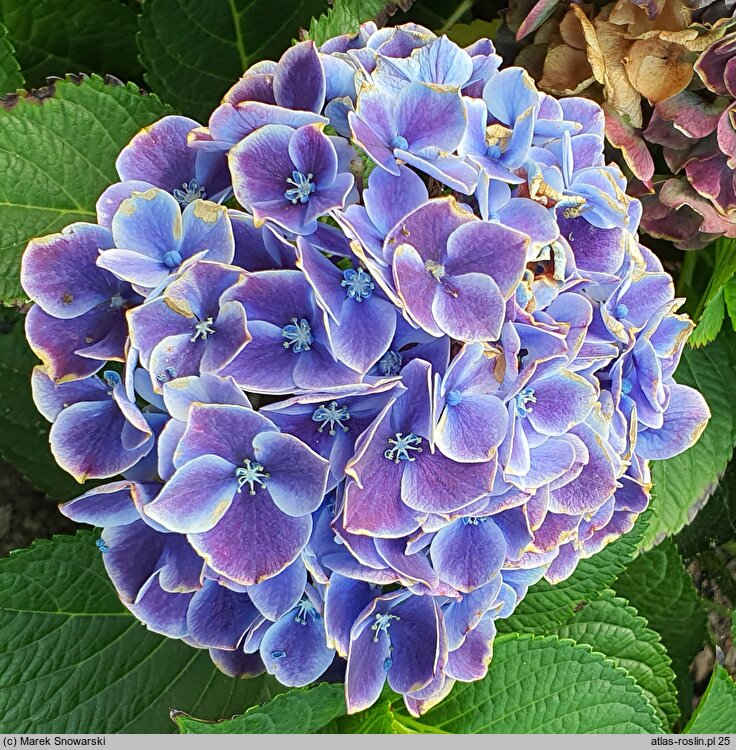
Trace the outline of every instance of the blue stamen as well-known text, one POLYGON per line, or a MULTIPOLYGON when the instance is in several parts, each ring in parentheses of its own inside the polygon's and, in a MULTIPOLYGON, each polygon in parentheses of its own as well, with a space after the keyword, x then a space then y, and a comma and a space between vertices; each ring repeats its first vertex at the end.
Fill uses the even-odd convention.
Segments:
POLYGON ((206 192, 204 186, 201 186, 195 179, 191 179, 188 183, 182 183, 182 189, 179 188, 172 190, 172 194, 183 209, 195 200, 206 198, 206 192))
POLYGON ((118 308, 122 307, 125 303, 125 298, 120 294, 115 294, 110 299, 110 308, 118 308))
POLYGON ((629 311, 627 305, 622 303, 618 303, 613 312, 614 316, 618 319, 622 319, 627 317, 629 311))
POLYGON ((107 395, 112 397, 115 386, 121 383, 121 379, 120 375, 116 372, 112 370, 108 370, 103 372, 103 379, 110 389, 107 393, 107 395))
POLYGON ((437 282, 440 282, 445 275, 445 266, 432 260, 427 260, 425 263, 425 270, 431 275, 432 275, 437 282))
POLYGON ((399 616, 386 613, 386 614, 377 613, 375 616, 376 622, 371 626, 371 630, 375 630, 375 634, 373 638, 373 642, 377 642, 379 638, 379 634, 383 631, 388 637, 388 631, 392 620, 400 620, 399 616))
POLYGON ((384 661, 383 666, 384 672, 388 672, 393 665, 393 660, 391 657, 387 657, 384 661))
POLYGON ((496 160, 500 158, 502 152, 500 147, 496 144, 492 144, 487 147, 486 151, 486 155, 488 158, 496 160))
POLYGON ((484 523, 488 521, 488 517, 465 517, 461 519, 463 525, 477 525, 480 523, 484 523))
POLYGON ((318 619, 319 615, 313 603, 305 596, 298 604, 298 610, 294 620, 301 624, 306 625, 310 616, 313 619, 318 619))
POLYGON ((288 348, 293 345, 292 352, 299 353, 310 350, 310 346, 313 342, 313 337, 311 333, 311 326, 307 320, 294 318, 291 319, 291 324, 286 325, 282 330, 282 335, 286 340, 283 344, 284 348, 288 348))
POLYGON ((400 135, 395 135, 391 140, 389 145, 393 149, 408 150, 409 144, 406 138, 400 135))
POLYGON ((183 259, 181 254, 177 251, 167 251, 164 256, 163 261, 166 266, 171 269, 178 267, 182 262, 183 259))
POLYGON ((633 389, 633 385, 632 381, 625 377, 622 381, 621 390, 624 395, 628 395, 633 389))
POLYGON ((339 407, 337 401, 332 401, 328 406, 322 405, 315 410, 312 416, 312 420, 323 423, 318 427, 318 432, 322 432, 325 426, 329 425, 329 434, 334 436, 336 433, 336 427, 340 427, 344 432, 348 432, 348 427, 341 423, 350 419, 350 415, 347 406, 339 407))
POLYGON ((379 372, 384 375, 396 375, 400 372, 403 362, 403 358, 401 354, 392 350, 388 350, 381 358, 378 363, 379 372))
POLYGON ((361 268, 356 269, 348 268, 343 273, 343 279, 340 286, 346 287, 347 297, 353 299, 358 302, 370 298, 375 288, 375 285, 370 275, 361 268))
POLYGON ((203 341, 206 341, 208 336, 216 332, 214 328, 212 328, 213 321, 213 317, 208 317, 206 320, 198 322, 195 326, 195 333, 190 339, 191 342, 195 342, 201 337, 203 341))
POLYGON ((449 406, 456 406, 461 403, 462 399, 462 394, 458 390, 452 389, 447 393, 445 398, 446 402, 449 406))
POLYGON ((533 389, 525 388, 515 397, 516 405, 516 414, 525 419, 532 410, 531 406, 526 405, 530 403, 536 403, 536 398, 533 389))
POLYGON ((286 183, 296 186, 286 190, 284 194, 285 198, 293 204, 300 203, 304 204, 308 201, 311 195, 316 189, 316 185, 312 182, 313 174, 309 172, 306 176, 302 173, 296 170, 292 172, 292 177, 286 179, 286 183))
POLYGON ((282 650, 276 650, 271 652, 271 657, 275 659, 280 659, 285 657, 286 656, 286 652, 282 650))
POLYGON ((255 484, 260 484, 265 490, 266 486, 264 479, 268 479, 270 475, 266 472, 264 472, 264 468, 260 463, 254 462, 249 459, 243 461, 244 467, 236 468, 235 475, 238 485, 237 492, 241 494, 243 487, 247 484, 249 487, 249 493, 251 496, 256 495, 255 484))
POLYGON ((408 451, 422 452, 421 444, 422 438, 410 433, 404 438, 401 433, 396 433, 396 438, 388 438, 389 447, 384 453, 385 458, 393 461, 398 464, 400 460, 413 462, 417 459, 410 455, 408 451))
POLYGON ((103 553, 107 553, 109 551, 109 547, 107 546, 105 542, 102 538, 98 538, 95 542, 96 547, 103 553))
POLYGON ((168 366, 170 367, 166 367, 164 371, 156 375, 156 379, 161 383, 166 382, 169 378, 174 379, 177 375, 177 370, 172 366, 168 366))

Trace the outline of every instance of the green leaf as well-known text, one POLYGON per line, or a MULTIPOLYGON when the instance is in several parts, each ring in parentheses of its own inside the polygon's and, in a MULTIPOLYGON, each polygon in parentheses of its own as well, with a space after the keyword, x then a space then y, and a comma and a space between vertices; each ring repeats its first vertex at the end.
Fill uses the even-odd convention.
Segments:
POLYGON ((600 654, 591 651, 590 647, 552 636, 540 638, 529 635, 509 635, 497 639, 488 677, 474 683, 457 683, 448 697, 419 720, 397 713, 397 721, 416 731, 451 733, 577 733, 661 733, 661 724, 647 698, 631 677, 600 654))
POLYGON ((708 686, 698 706, 685 730, 686 734, 736 734, 736 684, 724 667, 717 664, 708 686))
POLYGON ((696 348, 707 345, 716 339, 722 327, 725 316, 725 307, 723 289, 719 289, 717 293, 706 305, 694 331, 689 340, 689 345, 696 348))
POLYGON ((562 638, 569 638, 578 643, 587 644, 610 659, 618 666, 626 670, 635 680, 654 707, 663 726, 670 730, 679 716, 674 673, 671 668, 671 661, 657 633, 647 627, 646 619, 638 616, 636 610, 609 589, 600 599, 588 604, 571 619, 569 623, 556 629, 555 634, 562 638))
POLYGON ((118 179, 114 164, 119 152, 136 132, 169 111, 153 96, 143 96, 134 85, 109 85, 97 76, 77 83, 70 80, 59 82, 40 99, 33 96, 21 97, 13 107, 0 109, 0 130, 3 135, 3 147, 0 151, 0 225, 3 229, 0 245, 0 299, 7 304, 26 299, 18 280, 20 257, 29 238, 56 232, 73 221, 96 221, 95 202, 104 188, 118 179))
POLYGON ((307 27, 311 18, 326 8, 326 0, 209 0, 205 4, 199 0, 145 0, 139 22, 138 43, 146 72, 144 77, 154 92, 186 114, 205 122, 222 97, 250 65, 264 59, 278 59, 298 33, 300 26, 307 27))
POLYGON ((9 36, 7 29, 4 25, 0 24, 0 95, 13 92, 17 89, 24 87, 24 80, 17 60, 15 56, 15 51, 9 36))
POLYGON ((136 23, 134 8, 115 0, 44 0, 40 2, 28 2, 24 0, 0 0, 0 18, 7 27, 28 86, 35 87, 43 86, 48 76, 62 76, 66 74, 90 73, 111 74, 123 80, 134 80, 139 78, 142 70, 137 59, 135 43, 136 23))
POLYGON ((666 540, 658 546, 635 559, 614 583, 613 588, 619 596, 624 597, 648 623, 649 627, 659 634, 671 660, 677 678, 678 698, 683 715, 688 713, 692 695, 692 684, 689 674, 689 667, 693 658, 701 649, 707 637, 706 614, 692 582, 685 570, 675 544, 672 540, 666 540))
POLYGON ((333 6, 318 18, 313 18, 310 24, 308 35, 317 45, 321 45, 329 39, 338 35, 356 33, 361 23, 374 19, 383 11, 387 4, 386 0, 334 0, 333 6))
POLYGON ((469 23, 456 23, 447 30, 447 37, 460 46, 464 47, 469 46, 480 39, 486 38, 493 39, 501 25, 501 20, 497 19, 493 21, 486 21, 479 19, 475 19, 469 23))
POLYGON ((685 452, 668 460, 652 462, 652 518, 642 545, 643 549, 650 548, 667 535, 675 534, 687 524, 715 489, 731 458, 736 440, 736 411, 730 374, 736 367, 736 334, 726 330, 713 343, 699 350, 686 349, 675 375, 676 382, 694 387, 702 393, 709 405, 712 417, 698 442, 685 452))
POLYGON ((169 717, 169 706, 176 705, 210 719, 232 714, 244 706, 268 700, 282 689, 272 677, 241 680, 226 677, 213 666, 207 651, 194 649, 181 642, 148 632, 121 604, 105 572, 91 532, 79 532, 76 537, 56 537, 51 541, 36 541, 31 548, 13 553, 0 562, 0 732, 35 733, 151 733, 176 731, 169 717))
POLYGON ((346 713, 344 694, 344 687, 340 684, 321 684, 317 686, 292 690, 277 696, 272 700, 262 705, 249 708, 244 714, 213 723, 200 720, 181 712, 173 711, 172 716, 182 734, 311 734, 324 727, 338 717, 346 713))
POLYGON ((555 585, 542 580, 530 587, 526 596, 520 603, 511 617, 496 622, 499 632, 522 632, 545 633, 568 621, 576 609, 599 597, 602 591, 610 586, 636 554, 648 521, 648 513, 644 513, 637 521, 632 531, 610 544, 594 557, 580 561, 571 577, 555 585))
POLYGON ((696 312, 695 319, 698 320, 706 306, 710 303, 729 281, 736 271, 736 240, 729 238, 721 237, 710 246, 715 248, 715 265, 712 276, 696 312))
POLYGON ((321 729, 319 733, 358 734, 395 734, 394 715, 390 701, 382 701, 365 711, 349 716, 340 717, 321 729))
POLYGON ((0 456, 12 464, 39 489, 57 501, 67 500, 81 493, 80 485, 61 469, 57 465, 50 451, 48 437, 50 425, 37 411, 32 400, 30 381, 32 368, 39 362, 24 339, 23 316, 16 312, 5 308, 0 310, 0 456))
POLYGON ((733 329, 736 330, 736 277, 732 277, 723 289, 723 295, 726 308, 730 318, 733 329))

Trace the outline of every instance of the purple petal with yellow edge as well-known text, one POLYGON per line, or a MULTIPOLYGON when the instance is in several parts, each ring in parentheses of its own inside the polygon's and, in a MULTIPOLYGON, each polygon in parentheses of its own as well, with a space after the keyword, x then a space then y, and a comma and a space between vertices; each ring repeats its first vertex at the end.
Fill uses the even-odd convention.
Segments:
MULTIPOLYGON (((400 174, 398 165, 391 148, 386 145, 391 139, 391 135, 384 136, 375 130, 381 130, 380 125, 374 130, 372 126, 378 124, 374 118, 370 116, 371 127, 356 112, 348 112, 348 120, 353 142, 365 150, 369 157, 380 167, 391 174, 398 176, 400 174)), ((367 95, 362 94, 359 104, 363 110, 367 110, 367 95)), ((386 127, 389 133, 395 129, 392 123, 386 127)), ((366 118, 370 117, 366 114, 366 118)))
POLYGON ((180 638, 187 635, 187 611, 193 595, 189 593, 171 593, 163 589, 159 583, 158 576, 154 576, 149 581, 135 603, 127 604, 132 613, 145 624, 148 629, 171 638, 180 638))
POLYGON ((529 472, 519 482, 528 490, 537 489, 562 476, 572 469, 576 460, 575 452, 570 442, 553 438, 530 450, 531 464, 529 472))
POLYGON ((512 198, 499 209, 498 213, 501 223, 532 238, 532 248, 541 248, 558 239, 560 232, 553 213, 548 209, 536 202, 525 198, 512 198))
POLYGON ((299 558, 278 574, 258 584, 248 587, 248 595, 261 614, 269 620, 276 621, 294 607, 303 595, 307 579, 306 569, 299 558))
POLYGON ((158 438, 157 445, 157 469, 159 477, 165 481, 169 480, 174 474, 176 470, 174 463, 174 455, 180 441, 184 434, 186 427, 186 423, 171 418, 164 427, 158 438))
POLYGON ((467 593, 489 583, 500 570, 506 558, 507 545, 503 533, 490 517, 457 520, 436 533, 429 548, 433 564, 441 580, 453 586, 459 591, 467 593))
POLYGON ((553 551, 568 542, 575 540, 578 535, 578 528, 582 519, 582 515, 567 515, 552 513, 548 513, 539 529, 535 532, 533 546, 534 551, 543 553, 553 551))
POLYGON ((115 275, 120 279, 136 285, 139 289, 152 289, 163 283, 170 274, 170 269, 163 260, 144 255, 136 251, 112 249, 106 251, 98 257, 97 265, 115 275))
POLYGON ((227 404, 250 407, 250 403, 247 397, 231 378, 222 378, 216 375, 206 373, 198 377, 181 378, 165 383, 162 390, 166 410, 175 420, 186 421, 190 407, 196 402, 204 403, 227 404))
POLYGON ((530 529, 525 505, 520 507, 510 508, 494 515, 491 520, 499 527, 503 534, 506 544, 506 560, 518 560, 534 538, 530 529))
POLYGON ((611 461, 600 437, 595 434, 591 428, 586 425, 579 425, 570 431, 582 440, 589 452, 589 460, 578 477, 567 484, 554 490, 550 495, 549 508, 551 512, 573 514, 595 512, 616 490, 616 477, 611 461))
POLYGON ((149 182, 136 180, 128 180, 119 183, 115 183, 107 188, 99 197, 96 204, 96 209, 97 221, 100 226, 110 229, 112 225, 112 221, 120 206, 124 201, 132 196, 134 192, 145 192, 156 186, 149 182))
MULTIPOLYGON (((268 672, 275 675, 279 682, 290 687, 302 687, 318 679, 327 669, 334 660, 335 651, 327 646, 323 618, 315 610, 302 612, 302 608, 296 608, 287 613, 269 628, 260 644, 260 654, 268 672)), ((303 606, 310 606, 310 602, 303 606)))
POLYGON ((314 325, 315 339, 310 351, 299 353, 293 372, 294 382, 299 389, 306 390, 316 390, 357 383, 361 380, 360 374, 335 359, 334 353, 329 349, 325 340, 324 333, 320 331, 321 321, 317 320, 314 325))
POLYGON ((395 148, 395 156, 410 165, 433 177, 454 190, 467 195, 471 195, 475 189, 478 178, 478 169, 461 158, 452 155, 446 156, 442 155, 428 154, 424 151, 417 153, 395 148))
POLYGON ((482 619, 474 629, 470 631, 458 649, 449 652, 446 668, 447 677, 466 682, 472 682, 483 678, 486 674, 493 655, 493 643, 497 632, 492 618, 487 617, 482 619))
POLYGON ((453 390, 452 403, 447 399, 435 431, 435 442, 440 451, 449 458, 462 463, 469 462, 479 462, 489 460, 504 438, 508 420, 507 410, 499 398, 492 395, 469 395, 453 390), (484 425, 483 430, 478 430, 478 425, 484 425), (459 396, 460 401, 454 404, 459 396))
POLYGON ((186 259, 206 250, 206 260, 224 263, 229 263, 233 260, 235 247, 232 229, 226 208, 210 201, 200 200, 195 200, 186 207, 182 215, 182 228, 183 233, 179 250, 182 258, 186 259))
POLYGON ((294 518, 286 515, 275 506, 266 491, 257 491, 253 496, 244 492, 238 495, 218 523, 209 531, 189 535, 190 543, 215 571, 241 585, 253 585, 278 574, 294 561, 308 542, 312 527, 311 515, 294 518))
POLYGON ((225 514, 238 490, 238 484, 233 464, 217 456, 205 455, 196 458, 177 470, 173 477, 168 481, 156 499, 145 507, 146 515, 169 530, 184 533, 194 533, 207 531, 213 528, 225 514))
POLYGON ((320 112, 324 106, 326 90, 326 82, 325 75, 315 43, 311 41, 305 41, 297 44, 287 50, 280 59, 273 77, 273 91, 276 102, 287 109, 320 112))
POLYGON ((57 384, 50 378, 44 367, 37 365, 32 372, 31 378, 32 394, 35 406, 38 410, 48 421, 53 422, 65 407, 78 402, 94 402, 107 401, 109 388, 100 378, 89 378, 57 384))
POLYGON ((323 556, 323 562, 326 567, 334 572, 356 580, 360 580, 380 586, 392 585, 399 581, 398 575, 393 571, 387 568, 383 569, 377 569, 363 565, 359 562, 348 552, 337 552, 323 556))
POLYGON ((31 240, 22 258, 21 273, 21 283, 27 295, 41 306, 44 311, 57 318, 75 318, 91 310, 101 303, 110 303, 111 298, 118 293, 119 283, 106 272, 95 265, 99 252, 113 246, 112 236, 107 229, 92 224, 76 223, 67 227, 60 233, 31 240))
POLYGON ((476 627, 481 618, 493 605, 497 598, 502 582, 502 575, 497 575, 491 581, 469 593, 465 594, 458 600, 451 601, 443 612, 448 641, 448 647, 452 650, 460 646, 469 632, 476 627))
POLYGON ((508 298, 521 279, 525 266, 529 240, 525 235, 495 223, 478 221, 464 224, 456 229, 448 238, 446 267, 448 275, 456 275, 477 272, 490 276, 498 286, 504 299, 508 298))
POLYGON ((584 378, 567 370, 561 370, 548 376, 533 381, 533 393, 535 400, 527 415, 528 421, 537 432, 547 435, 563 435, 576 425, 584 421, 595 403, 597 398, 596 388, 584 378))
POLYGON ((492 277, 482 273, 472 272, 459 275, 446 276, 435 289, 431 310, 434 321, 443 332, 451 337, 460 341, 473 342, 496 340, 500 337, 504 318, 505 305, 501 292, 492 277))
POLYGON ((172 304, 168 304, 164 298, 156 298, 129 311, 127 317, 132 345, 139 351, 141 364, 149 370, 150 356, 154 349, 165 337, 180 334, 191 334, 195 321, 191 315, 185 316, 184 311, 172 304))
POLYGON ((245 307, 249 321, 264 321, 280 328, 290 322, 292 316, 309 318, 313 311, 312 294, 309 284, 301 270, 282 270, 264 271, 251 274, 229 291, 225 298, 239 300, 245 307))
POLYGON ((323 186, 328 186, 332 184, 337 176, 338 160, 335 148, 328 137, 323 134, 321 126, 309 125, 297 129, 290 138, 288 152, 294 167, 303 174, 312 174, 318 193, 323 186))
POLYGON ((560 546, 558 554, 549 566, 544 576, 546 580, 554 585, 568 578, 575 570, 580 559, 580 552, 576 549, 574 544, 571 542, 560 546))
POLYGON ((701 393, 685 385, 673 384, 669 386, 669 403, 663 414, 663 426, 658 429, 644 429, 637 434, 636 453, 643 458, 658 460, 670 458, 688 449, 699 439, 711 415, 707 404, 701 393))
POLYGON ((201 361, 201 371, 215 373, 222 369, 234 359, 251 339, 248 329, 245 310, 241 304, 233 300, 223 304, 213 325, 216 335, 209 338, 206 343, 201 361))
MULTIPOLYGON (((392 463, 389 469, 382 467, 383 474, 368 474, 363 481, 363 487, 354 482, 349 482, 346 489, 344 519, 346 529, 355 533, 364 533, 390 538, 397 538, 405 536, 418 528, 420 515, 405 505, 401 497, 401 469, 392 463)), ((383 459, 382 451, 379 458, 383 459)))
POLYGON ((327 645, 335 649, 340 656, 347 659, 350 643, 350 631, 362 611, 376 598, 377 590, 367 582, 355 580, 333 572, 325 595, 324 616, 327 645))
POLYGON ((395 571, 406 584, 421 582, 433 589, 439 582, 439 578, 427 559, 425 554, 421 552, 410 554, 406 554, 406 540, 396 539, 385 539, 377 538, 375 542, 376 550, 390 568, 395 571))
POLYGON ((627 311, 622 317, 640 329, 644 327, 653 315, 663 306, 671 303, 674 298, 674 287, 671 275, 664 273, 635 273, 626 291, 617 298, 617 305, 622 303, 627 311))
POLYGON ((245 631, 255 622, 259 615, 258 611, 247 595, 233 591, 213 581, 205 581, 203 587, 195 593, 189 605, 186 617, 188 633, 201 645, 209 648, 236 649, 242 641, 245 631))
POLYGON ((190 118, 179 116, 167 116, 140 131, 121 152, 116 161, 116 168, 122 180, 140 180, 148 182, 169 192, 189 182, 195 175, 195 164, 197 153, 188 147, 187 138, 189 132, 200 124, 190 118))
POLYGON ((443 331, 436 323, 433 314, 432 305, 437 288, 437 280, 426 270, 424 261, 413 245, 403 244, 396 249, 393 259, 393 276, 397 291, 407 311, 413 320, 431 335, 439 337, 443 335, 443 331))
POLYGON ((401 89, 393 104, 393 113, 398 134, 408 141, 408 148, 403 149, 415 153, 427 147, 448 153, 454 151, 462 137, 466 126, 466 117, 462 99, 457 90, 451 87, 431 86, 414 81, 401 89))
POLYGON ((318 304, 324 313, 330 316, 336 323, 340 322, 342 306, 346 296, 345 289, 342 285, 343 275, 342 271, 320 252, 306 239, 300 236, 297 240, 297 265, 302 270, 312 289, 318 304))
POLYGON ((235 256, 232 264, 252 272, 264 270, 273 270, 283 268, 294 268, 295 254, 293 246, 278 235, 269 227, 256 228, 252 217, 244 212, 231 210, 229 213, 235 241, 235 256))
POLYGON ((441 614, 434 599, 428 596, 410 596, 392 608, 391 614, 395 614, 396 620, 389 621, 388 634, 393 649, 391 653, 391 663, 387 671, 388 683, 393 690, 399 693, 405 693, 421 689, 431 682, 437 671, 438 661, 442 649, 447 650, 446 642, 442 643, 440 637, 444 630, 440 625, 441 614))
POLYGON ((405 166, 399 166, 399 175, 394 175, 384 170, 373 170, 368 179, 368 187, 363 194, 363 201, 370 220, 384 235, 398 223, 405 216, 427 202, 428 198, 427 188, 421 178, 413 171, 405 166))
POLYGON ((408 507, 420 512, 447 513, 459 510, 484 496, 490 491, 496 466, 495 461, 462 464, 453 461, 438 452, 431 453, 426 449, 414 462, 405 462, 401 485, 401 493, 403 501, 408 507))
POLYGON ((156 379, 155 384, 160 387, 161 381, 165 380, 168 373, 174 373, 175 377, 185 377, 199 374, 204 347, 204 342, 192 341, 192 334, 188 332, 183 334, 168 336, 162 340, 154 347, 149 360, 150 372, 156 379))
POLYGON ((276 426, 262 415, 246 407, 227 404, 213 404, 193 403, 189 412, 187 430, 175 457, 175 463, 178 468, 195 458, 207 455, 214 455, 222 458, 236 466, 241 464, 253 450, 253 442, 256 435, 265 431, 277 431, 276 426))
MULTIPOLYGON (((351 631, 345 680, 346 701, 348 712, 353 713, 369 708, 379 698, 386 680, 386 664, 391 665, 391 642, 385 628, 371 627, 380 621, 381 615, 385 616, 387 607, 385 599, 374 599, 363 612, 362 616, 355 623, 351 631)), ((391 626, 397 621, 387 620, 391 626)))
POLYGON ((182 217, 179 205, 173 196, 157 188, 141 193, 135 193, 128 199, 122 203, 112 222, 112 231, 115 247, 135 252, 150 259, 163 262, 166 252, 178 250, 182 237, 182 217))
POLYGON ((229 676, 239 678, 256 677, 264 672, 264 667, 259 653, 244 653, 241 649, 231 650, 210 649, 209 653, 212 660, 215 665, 220 671, 229 676))
POLYGON ((139 519, 139 514, 132 499, 130 482, 120 481, 106 484, 92 489, 82 495, 58 506, 64 515, 78 523, 85 523, 90 525, 103 527, 129 524, 139 519))
POLYGON ((264 466, 269 475, 265 485, 274 502, 284 513, 296 517, 310 513, 318 509, 325 495, 329 462, 317 454, 310 448, 294 436, 277 432, 260 432, 253 440, 254 458, 264 466))

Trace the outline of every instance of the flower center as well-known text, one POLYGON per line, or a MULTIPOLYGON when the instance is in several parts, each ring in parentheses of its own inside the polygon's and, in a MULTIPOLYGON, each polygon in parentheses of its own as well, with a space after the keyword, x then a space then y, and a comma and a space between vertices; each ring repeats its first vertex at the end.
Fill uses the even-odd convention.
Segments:
POLYGON ((391 139, 390 144, 391 148, 394 149, 407 150, 409 146, 408 142, 406 138, 400 135, 396 135, 391 139))
POLYGON ((527 417, 529 413, 533 410, 531 406, 526 405, 530 403, 536 403, 536 398, 533 389, 525 388, 515 397, 516 406, 515 407, 517 415, 521 417, 527 417))
POLYGON ((628 306, 622 303, 618 303, 613 312, 614 316, 618 319, 625 319, 629 312, 628 306))
POLYGON ((375 285, 370 275, 361 268, 355 269, 349 268, 344 271, 341 286, 346 287, 346 291, 347 297, 353 299, 358 302, 370 298, 375 288, 375 285))
POLYGON ((377 642, 379 638, 379 633, 384 632, 388 637, 388 631, 392 620, 400 620, 400 616, 393 615, 386 613, 385 614, 377 613, 375 617, 376 622, 371 626, 371 630, 375 630, 375 634, 373 638, 373 642, 377 642))
POLYGON ((403 358, 401 354, 392 350, 388 350, 381 358, 378 363, 379 371, 384 375, 395 375, 400 372, 403 362, 403 358))
POLYGON ((337 427, 341 428, 344 432, 348 432, 348 427, 342 423, 350 419, 350 415, 347 406, 339 407, 337 401, 332 401, 328 406, 322 405, 315 410, 312 416, 312 420, 323 423, 318 427, 318 432, 322 432, 325 426, 329 426, 329 434, 335 436, 337 427))
POLYGON ((446 395, 446 403, 450 406, 456 406, 461 403, 462 399, 462 394, 458 390, 452 389, 446 395))
POLYGON ((466 517, 462 519, 463 525, 478 525, 479 523, 483 523, 487 522, 488 518, 484 517, 466 517))
POLYGON ((107 394, 112 397, 115 386, 121 383, 121 379, 120 375, 116 372, 112 370, 108 370, 103 372, 103 379, 110 389, 107 394))
POLYGON ((241 493, 246 484, 249 488, 249 494, 252 496, 256 494, 255 484, 260 484, 265 490, 266 486, 265 479, 268 479, 270 475, 264 471, 264 467, 259 463, 255 462, 250 459, 243 460, 243 467, 236 468, 235 475, 238 485, 237 492, 241 493))
POLYGON ((624 395, 628 395, 633 389, 633 385, 632 381, 627 378, 623 378, 622 383, 621 390, 624 395))
POLYGON ((317 619, 319 615, 313 603, 305 596, 298 604, 297 613, 295 617, 295 621, 303 625, 307 624, 309 618, 317 619))
POLYGON ((298 319, 295 317, 291 319, 291 324, 287 324, 282 330, 282 337, 286 339, 283 343, 284 348, 288 348, 293 345, 292 352, 299 353, 310 350, 310 346, 313 342, 310 323, 305 319, 298 319))
POLYGON ((445 275, 445 266, 436 262, 432 260, 427 260, 425 263, 425 270, 434 277, 437 282, 440 282, 445 275))
POLYGON ((183 209, 195 200, 206 198, 206 192, 204 186, 201 186, 195 179, 191 179, 188 183, 183 183, 181 190, 179 188, 172 190, 172 194, 183 209))
POLYGON ((125 299, 120 293, 113 295, 110 299, 110 308, 118 308, 122 307, 125 303, 125 299))
POLYGON ((181 264, 183 259, 181 254, 176 250, 166 252, 163 259, 164 263, 167 267, 172 269, 177 267, 181 264))
POLYGON ((384 453, 385 458, 393 461, 398 464, 400 460, 413 462, 417 459, 410 455, 408 451, 422 452, 421 444, 422 438, 411 433, 404 437, 401 433, 396 433, 396 437, 388 439, 389 448, 384 453))
POLYGON ((163 383, 170 379, 175 379, 177 374, 176 368, 170 366, 166 367, 164 371, 157 374, 156 378, 159 382, 163 383))
POLYGON ((295 170, 290 178, 285 179, 288 184, 295 186, 286 190, 284 194, 285 198, 293 204, 308 202, 311 195, 316 189, 316 185, 312 182, 313 174, 309 172, 306 176, 302 173, 295 170))
POLYGON ((201 337, 203 341, 206 341, 208 336, 215 333, 215 329, 212 327, 213 321, 213 317, 208 317, 206 320, 198 322, 195 326, 195 334, 190 338, 190 342, 194 342, 201 337))

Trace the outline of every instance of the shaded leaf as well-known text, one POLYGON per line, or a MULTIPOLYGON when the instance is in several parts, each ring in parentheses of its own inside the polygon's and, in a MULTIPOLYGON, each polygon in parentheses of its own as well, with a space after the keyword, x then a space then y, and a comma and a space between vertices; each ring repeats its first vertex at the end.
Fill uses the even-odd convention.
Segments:
POLYGON ((736 684, 724 667, 717 664, 708 686, 698 706, 685 730, 686 734, 731 734, 736 733, 736 684))
POLYGON ((4 25, 0 24, 0 95, 13 92, 17 89, 24 87, 24 80, 17 60, 15 56, 15 51, 6 28, 4 25))
POLYGON ((153 91, 187 115, 206 121, 225 93, 251 64, 264 59, 278 59, 298 33, 300 26, 307 27, 311 19, 326 8, 326 0, 210 0, 206 3, 196 0, 148 0, 139 19, 138 43, 146 72, 144 76, 153 91))
POLYGON ((475 19, 469 23, 456 23, 447 30, 446 35, 453 41, 461 47, 465 47, 469 46, 480 39, 488 38, 493 40, 501 24, 500 19, 492 21, 487 21, 479 19, 475 19))
POLYGON ((270 676, 243 681, 227 677, 215 669, 206 650, 196 650, 183 643, 148 632, 121 604, 106 574, 92 532, 79 532, 76 537, 56 537, 51 541, 37 541, 30 547, 0 561, 0 732, 69 733, 151 733, 176 731, 168 710, 172 704, 211 719, 233 714, 244 706, 265 701, 284 689, 270 676))
POLYGON ((118 177, 114 165, 119 152, 136 132, 169 111, 153 96, 143 96, 134 85, 109 85, 97 76, 77 82, 69 80, 59 82, 39 96, 22 97, 12 106, 0 109, 0 129, 3 135, 3 148, 0 152, 0 224, 3 228, 0 244, 0 299, 7 305, 25 298, 18 279, 20 256, 30 238, 55 232, 75 221, 96 221, 95 204, 101 192, 118 177))
POLYGON ((636 610, 611 591, 606 591, 601 598, 588 604, 567 623, 556 630, 555 634, 562 638, 570 638, 576 642, 590 645, 594 650, 602 653, 632 676, 654 707, 664 728, 671 729, 679 715, 674 673, 671 668, 671 661, 657 633, 647 627, 646 619, 638 616, 636 610))
POLYGON ((707 303, 689 340, 690 346, 695 348, 704 346, 714 341, 718 337, 724 321, 725 315, 725 306, 724 302, 723 289, 720 289, 714 297, 707 303))
POLYGON ((692 684, 689 674, 689 665, 694 657, 701 649, 707 637, 706 617, 704 609, 691 580, 684 568, 675 544, 672 540, 666 540, 658 546, 635 559, 614 583, 613 587, 617 594, 625 598, 660 636, 670 658, 677 678, 678 699, 682 713, 688 714, 692 695, 692 684))

